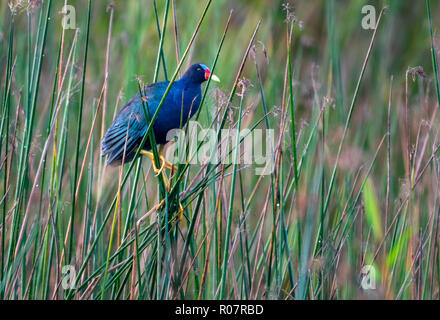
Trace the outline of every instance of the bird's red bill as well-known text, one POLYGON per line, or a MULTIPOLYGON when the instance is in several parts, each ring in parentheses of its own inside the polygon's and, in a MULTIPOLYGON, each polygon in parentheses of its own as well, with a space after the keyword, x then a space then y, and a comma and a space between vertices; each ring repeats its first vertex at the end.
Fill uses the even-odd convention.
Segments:
POLYGON ((220 80, 215 74, 211 74, 211 70, 207 69, 209 68, 204 68, 205 72, 204 77, 205 75, 205 80, 208 80, 211 76, 211 80, 216 82, 220 82, 220 80))

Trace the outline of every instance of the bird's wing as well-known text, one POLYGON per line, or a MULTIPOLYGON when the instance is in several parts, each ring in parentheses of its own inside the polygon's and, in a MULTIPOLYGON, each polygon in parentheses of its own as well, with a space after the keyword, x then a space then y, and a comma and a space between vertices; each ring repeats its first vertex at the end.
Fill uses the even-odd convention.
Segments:
POLYGON ((142 88, 142 100, 139 93, 130 100, 118 113, 109 129, 107 131, 102 142, 102 156, 109 154, 107 161, 108 164, 116 160, 122 161, 124 150, 126 150, 126 155, 130 154, 140 143, 147 130, 148 126, 145 115, 152 117, 157 109, 169 82, 159 82, 142 88))
MULTIPOLYGON (((142 91, 142 96, 145 103, 145 109, 148 105, 148 109, 150 113, 150 117, 154 117, 153 116, 169 84, 169 81, 165 81, 163 82, 158 82, 144 87, 142 91)), ((139 93, 135 98, 139 99, 139 104, 141 108, 143 108, 142 103, 139 93)), ((141 110, 143 113, 143 109, 141 110)))
POLYGON ((134 112, 128 113, 129 109, 125 109, 124 115, 119 114, 106 133, 102 142, 102 156, 109 154, 107 161, 107 163, 111 163, 115 160, 122 160, 123 155, 125 150, 126 155, 131 153, 139 144, 146 130, 147 126, 143 118, 134 112))

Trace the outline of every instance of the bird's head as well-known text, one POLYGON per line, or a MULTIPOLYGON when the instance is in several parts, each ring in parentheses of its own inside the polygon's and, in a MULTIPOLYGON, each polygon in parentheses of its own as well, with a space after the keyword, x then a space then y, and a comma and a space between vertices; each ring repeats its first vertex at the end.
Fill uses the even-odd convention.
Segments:
POLYGON ((213 81, 220 82, 220 80, 214 73, 211 77, 211 71, 206 65, 200 63, 196 63, 196 64, 191 65, 187 71, 185 73, 182 78, 184 78, 194 83, 199 84, 200 84, 209 79, 210 76, 213 81))

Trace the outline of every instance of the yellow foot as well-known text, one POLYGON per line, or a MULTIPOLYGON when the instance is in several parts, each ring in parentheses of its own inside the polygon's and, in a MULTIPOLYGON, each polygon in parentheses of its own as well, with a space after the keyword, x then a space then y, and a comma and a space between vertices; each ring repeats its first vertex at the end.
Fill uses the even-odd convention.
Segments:
POLYGON ((154 154, 150 151, 145 150, 141 150, 140 153, 141 155, 149 157, 152 161, 153 171, 155 172, 156 176, 160 175, 162 172, 162 175, 166 190, 169 190, 169 185, 168 180, 164 172, 162 171, 165 169, 172 170, 172 172, 176 172, 177 171, 177 167, 172 164, 168 161, 161 155, 159 153, 159 160, 160 168, 157 168, 155 162, 154 154))
POLYGON ((177 171, 177 167, 175 166, 167 160, 161 155, 159 155, 159 162, 161 167, 158 169, 155 165, 154 154, 150 151, 145 150, 141 150, 140 153, 140 154, 148 157, 152 160, 153 166, 153 168, 156 174, 160 174, 163 170, 164 169, 172 170, 173 171, 177 171))
POLYGON ((180 223, 183 219, 184 209, 180 201, 179 202, 179 215, 180 223))

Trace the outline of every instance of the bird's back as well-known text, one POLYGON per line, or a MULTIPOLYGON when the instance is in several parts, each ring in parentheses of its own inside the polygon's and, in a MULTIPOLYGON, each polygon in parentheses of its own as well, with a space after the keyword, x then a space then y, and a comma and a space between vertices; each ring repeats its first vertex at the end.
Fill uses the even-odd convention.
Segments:
MULTIPOLYGON (((124 163, 128 162, 132 160, 140 143, 148 128, 148 123, 147 118, 152 119, 169 84, 168 80, 145 86, 142 90, 142 96, 138 93, 131 99, 127 103, 117 114, 112 124, 105 134, 101 147, 103 156, 108 155, 107 164, 119 165, 122 162, 125 149, 125 154, 124 163)), ((166 136, 169 130, 180 127, 185 124, 187 120, 199 106, 201 93, 201 87, 188 90, 177 80, 172 86, 154 123, 153 130, 157 143, 162 144, 166 143, 166 136)), ((150 149, 148 138, 146 144, 142 148, 150 149)))

